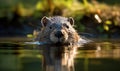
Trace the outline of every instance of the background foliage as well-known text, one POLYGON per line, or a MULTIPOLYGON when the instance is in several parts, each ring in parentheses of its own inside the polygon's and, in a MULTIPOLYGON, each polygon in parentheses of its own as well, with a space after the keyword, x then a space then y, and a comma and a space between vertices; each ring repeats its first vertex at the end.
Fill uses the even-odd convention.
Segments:
MULTIPOLYGON (((41 25, 40 24, 40 19, 44 16, 64 16, 68 17, 72 16, 75 20, 75 27, 80 34, 89 37, 96 38, 100 37, 101 38, 114 38, 119 37, 120 33, 119 31, 120 29, 120 17, 119 0, 114 1, 110 0, 89 0, 60 0, 58 3, 58 0, 0 0, 0 22, 1 28, 0 26, 1 32, 0 30, 1 35, 0 36, 5 36, 3 35, 11 36, 21 35, 22 33, 22 36, 26 36, 27 34, 32 34, 33 30, 38 29, 40 29, 41 25), (15 31, 13 30, 16 29, 15 31), (4 30, 5 29, 7 30, 4 30)), ((29 36, 31 35, 27 35, 29 36)))

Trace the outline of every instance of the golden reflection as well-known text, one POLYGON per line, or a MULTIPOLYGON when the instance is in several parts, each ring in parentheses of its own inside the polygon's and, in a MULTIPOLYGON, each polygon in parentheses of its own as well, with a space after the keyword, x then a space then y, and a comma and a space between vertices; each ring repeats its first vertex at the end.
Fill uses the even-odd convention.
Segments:
POLYGON ((43 59, 42 63, 43 61, 43 70, 46 71, 74 71, 74 60, 76 53, 77 47, 75 46, 69 45, 65 45, 61 46, 60 44, 60 46, 52 45, 43 45, 45 46, 40 46, 38 47, 42 48, 42 53, 43 57, 42 61, 43 59))
POLYGON ((92 58, 120 58, 120 47, 119 45, 118 47, 119 43, 118 44, 114 44, 110 42, 101 42, 103 43, 99 42, 101 43, 95 43, 85 44, 80 50, 79 48, 79 52, 77 57, 80 57, 84 58, 82 57, 87 58, 85 57, 92 58))

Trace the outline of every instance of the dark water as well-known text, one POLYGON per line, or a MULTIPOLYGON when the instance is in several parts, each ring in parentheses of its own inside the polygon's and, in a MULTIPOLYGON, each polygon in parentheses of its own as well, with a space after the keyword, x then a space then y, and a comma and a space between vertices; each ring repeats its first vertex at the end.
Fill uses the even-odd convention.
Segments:
MULTIPOLYGON (((75 64, 75 71, 120 71, 120 41, 118 40, 94 40, 95 42, 90 43, 82 45, 78 50, 76 53, 75 64)), ((2 38, 0 41, 0 71, 42 71, 42 59, 41 50, 37 49, 37 44, 29 44, 25 42, 29 42, 33 41, 31 39, 21 38, 2 38)))

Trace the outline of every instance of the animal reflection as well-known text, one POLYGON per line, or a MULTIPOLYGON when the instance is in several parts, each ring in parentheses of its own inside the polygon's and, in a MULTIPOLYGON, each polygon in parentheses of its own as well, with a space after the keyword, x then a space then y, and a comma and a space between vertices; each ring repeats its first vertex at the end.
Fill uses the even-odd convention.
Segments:
POLYGON ((74 58, 76 53, 77 47, 78 46, 66 45, 57 46, 55 45, 46 45, 44 46, 38 46, 41 48, 42 47, 43 62, 43 71, 75 71, 74 66, 74 58))

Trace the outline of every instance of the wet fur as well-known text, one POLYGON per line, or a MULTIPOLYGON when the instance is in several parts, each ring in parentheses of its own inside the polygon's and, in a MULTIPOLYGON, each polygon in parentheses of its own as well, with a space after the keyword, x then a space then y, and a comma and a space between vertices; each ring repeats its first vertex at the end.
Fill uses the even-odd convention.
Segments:
POLYGON ((74 43, 78 42, 80 37, 79 36, 75 29, 73 28, 74 24, 73 20, 74 22, 74 20, 71 19, 70 21, 69 18, 67 18, 59 16, 54 16, 56 17, 46 17, 47 19, 48 20, 44 19, 46 20, 42 19, 45 17, 42 18, 41 23, 43 25, 41 30, 38 34, 36 40, 43 42, 54 43, 56 43, 58 41, 56 37, 54 36, 56 32, 57 31, 61 31, 63 33, 63 37, 60 39, 59 40, 60 42, 64 44, 65 43, 70 43, 74 44, 74 43))

